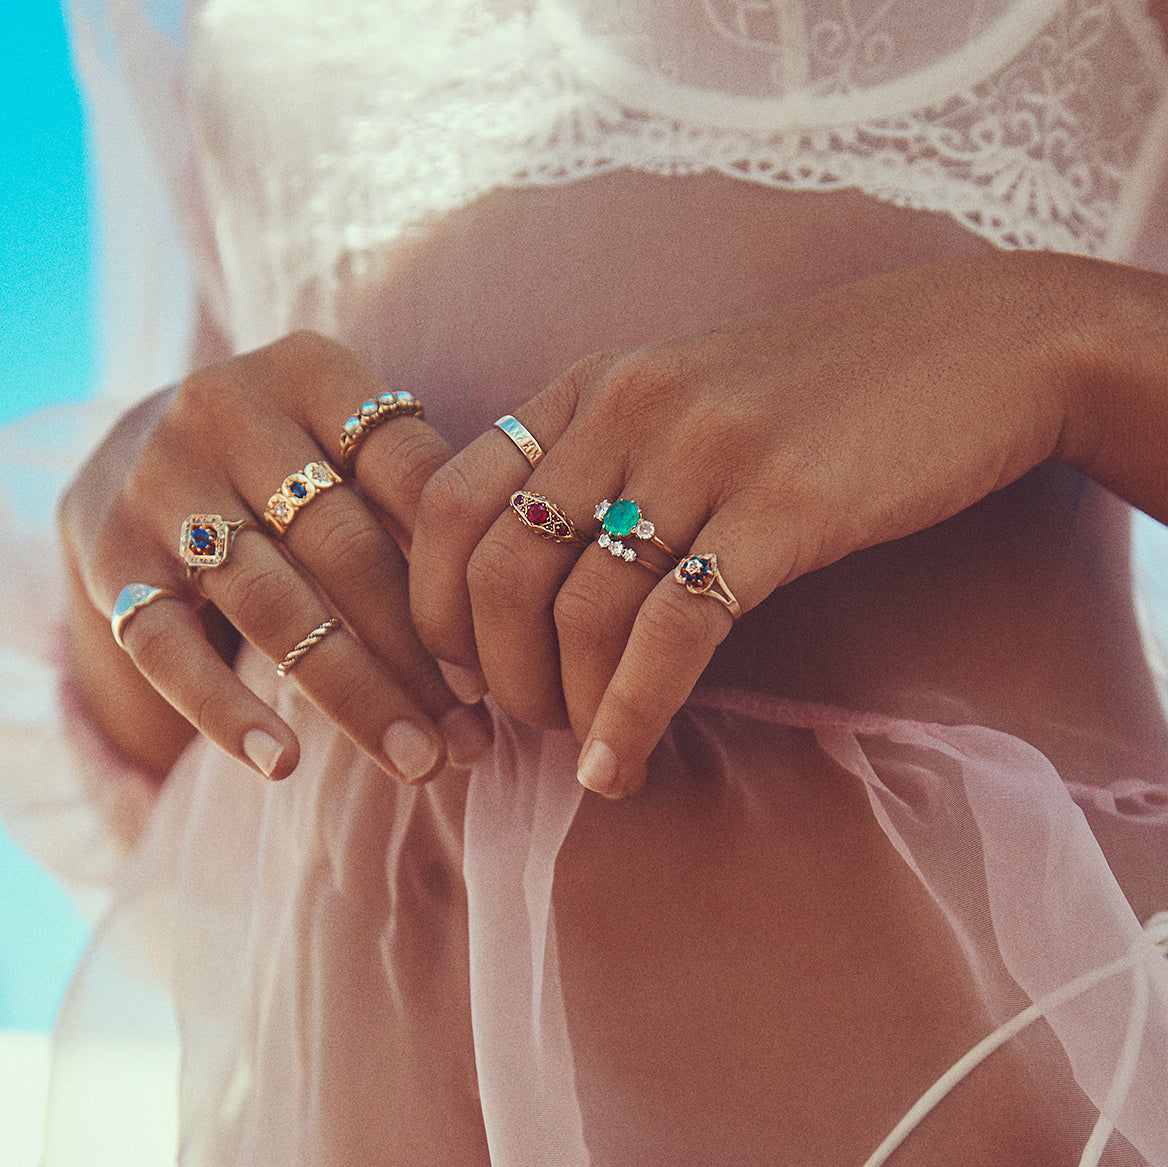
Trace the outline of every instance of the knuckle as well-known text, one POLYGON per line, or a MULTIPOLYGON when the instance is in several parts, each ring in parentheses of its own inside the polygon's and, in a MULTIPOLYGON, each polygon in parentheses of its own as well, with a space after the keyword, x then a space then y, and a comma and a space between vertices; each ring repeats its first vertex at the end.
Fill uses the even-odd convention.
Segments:
POLYGON ((711 651, 727 635, 732 624, 729 614, 718 601, 706 596, 694 596, 676 586, 667 590, 657 589, 641 608, 637 618, 637 633, 651 655, 658 651, 665 658, 675 655, 675 645, 686 644, 711 651))
MULTIPOLYGON (((317 684, 317 675, 311 653, 294 674, 305 689, 315 695, 315 699, 327 708, 329 714, 351 737, 377 751, 376 734, 371 721, 382 705, 376 700, 374 674, 371 670, 333 667, 328 670, 325 688, 317 684)), ((387 725, 390 719, 387 715, 384 720, 387 725)))
POLYGON ((474 502, 474 492, 468 479, 455 460, 435 469, 425 482, 419 494, 418 524, 432 530, 440 530, 450 525, 460 523, 471 510, 474 502))
POLYGON ((348 363, 349 351, 337 341, 311 329, 294 330, 273 344, 272 351, 278 358, 289 363, 299 373, 308 377, 330 371, 339 363, 348 363))
POLYGON ((473 607, 495 609, 512 605, 525 590, 531 575, 530 562, 517 552, 514 546, 502 538, 488 535, 479 544, 471 555, 467 570, 467 580, 473 607))
POLYGON ((373 497, 388 500, 418 502, 429 481, 450 453, 445 444, 429 426, 404 417, 377 427, 366 440, 363 457, 356 460, 357 477, 373 497))
POLYGON ((160 432, 175 426, 185 430, 189 427, 201 428, 208 418, 215 418, 221 415, 230 399, 233 379, 227 374, 224 366, 210 366, 190 374, 179 384, 168 410, 159 423, 160 432))
POLYGON ((270 646, 276 651, 286 636, 289 612, 298 609, 296 590, 290 578, 279 565, 244 564, 214 568, 210 579, 204 581, 203 588, 219 609, 250 640, 260 646, 270 646))
POLYGON ((130 626, 127 642, 133 662, 142 674, 154 683, 169 689, 168 679, 173 671, 175 658, 173 641, 162 621, 136 619, 130 626))
POLYGON ((329 521, 313 532, 313 559, 325 566, 328 576, 358 590, 385 587, 399 575, 392 542, 382 527, 363 511, 351 506, 337 506, 335 515, 329 515, 329 521))
POLYGON ((612 579, 606 579, 603 571, 581 560, 557 593, 553 609, 556 628, 560 640, 566 647, 594 641, 600 628, 608 626, 611 605, 608 600, 612 579))
POLYGON ((236 722, 239 705, 237 695, 232 693, 227 686, 217 686, 204 691, 187 717, 198 731, 212 740, 221 743, 229 737, 228 728, 236 722))

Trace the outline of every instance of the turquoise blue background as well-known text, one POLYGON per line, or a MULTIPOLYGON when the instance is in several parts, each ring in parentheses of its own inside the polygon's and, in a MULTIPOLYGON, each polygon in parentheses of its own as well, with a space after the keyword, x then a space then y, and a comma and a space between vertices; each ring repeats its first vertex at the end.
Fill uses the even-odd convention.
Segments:
MULTIPOLYGON (((89 393, 93 367, 89 281, 89 237, 82 115, 71 73, 60 11, 53 0, 9 0, 0 29, 0 248, 0 424, 46 403, 89 393)), ((48 1028, 70 971, 84 941, 85 927, 65 895, 0 833, 0 1027, 42 1030, 48 1028)))

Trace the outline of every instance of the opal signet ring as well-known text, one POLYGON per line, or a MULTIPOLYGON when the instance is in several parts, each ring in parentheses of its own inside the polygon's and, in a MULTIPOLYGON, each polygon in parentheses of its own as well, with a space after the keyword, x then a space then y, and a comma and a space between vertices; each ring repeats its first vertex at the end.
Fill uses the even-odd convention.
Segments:
POLYGON ((534 469, 543 456, 544 452, 539 442, 519 420, 511 415, 504 415, 492 424, 507 435, 534 469))
POLYGON ((111 617, 111 628, 114 639, 121 648, 126 649, 123 637, 126 627, 131 619, 142 609, 158 600, 166 598, 183 599, 175 590, 142 583, 131 583, 122 588, 116 599, 111 617))

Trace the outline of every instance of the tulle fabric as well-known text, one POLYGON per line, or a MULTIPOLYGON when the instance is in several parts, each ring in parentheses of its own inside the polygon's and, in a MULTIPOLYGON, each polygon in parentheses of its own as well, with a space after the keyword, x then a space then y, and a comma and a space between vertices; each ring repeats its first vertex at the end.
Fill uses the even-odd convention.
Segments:
MULTIPOLYGON (((762 1087, 770 1103, 757 1108, 757 1068, 773 1038, 760 1031, 737 1063, 726 1064, 716 1038, 678 1065, 667 1025, 654 1048, 589 1062, 599 1040, 619 1052, 623 1034, 590 1032, 597 994, 669 999, 688 974, 660 961, 657 985, 622 986, 604 952, 581 974, 578 940, 580 852, 563 853, 584 795, 574 779, 574 743, 498 719, 495 752, 462 786, 399 789, 329 732, 298 697, 282 695, 280 709, 303 727, 309 754, 294 786, 265 787, 204 745, 194 747, 170 779, 122 895, 82 967, 62 1013, 47 1164, 68 1163, 81 1148, 100 1146, 111 1162, 169 1162, 176 1041, 182 1039, 179 1142, 182 1163, 477 1163, 508 1164, 673 1163, 682 1147, 695 1163, 864 1162, 927 1085, 967 1051, 947 1035, 923 1065, 895 1040, 897 1008, 844 998, 781 1037, 791 1047, 841 1042, 861 1066, 874 1041, 884 1054, 870 1102, 792 1081, 762 1087), (678 1096, 702 1099, 684 1115, 629 1067, 658 1059, 678 1096), (843 1114, 872 1107, 863 1155, 843 1114), (110 1067, 130 1063, 120 1097, 110 1067), (566 936, 574 965, 561 969, 566 936)), ((1010 1085, 1016 1121, 1032 1126, 1036 1161, 1052 1162, 1088 1140, 1100 1109, 1116 1130, 1102 1163, 1168 1163, 1168 1117, 1160 1103, 1168 1064, 1168 963, 1135 918, 1080 807, 1139 831, 1151 855, 1168 848, 1168 813, 1159 788, 1140 782, 1127 791, 1128 813, 1100 809, 1092 787, 1070 791, 1041 754, 1016 738, 979 727, 923 724, 729 692, 699 691, 671 728, 651 787, 611 825, 610 897, 648 944, 664 943, 676 927, 648 919, 630 872, 661 881, 673 915, 699 920, 726 888, 756 911, 782 882, 765 869, 743 884, 735 860, 690 868, 686 884, 668 882, 669 857, 711 838, 732 840, 733 852, 769 851, 791 897, 816 896, 793 839, 824 806, 870 805, 867 826, 839 833, 861 855, 876 842, 868 876, 912 871, 901 904, 906 918, 923 914, 912 876, 933 906, 934 922, 917 932, 916 963, 958 949, 968 967, 941 988, 945 1011, 982 1037, 1033 1005, 1043 1040, 1016 1039, 985 1063, 990 1082, 1010 1085)), ((901 924, 868 917, 860 892, 831 909, 849 952, 868 952, 872 974, 888 972, 879 930, 901 924)), ((980 1147, 1011 1115, 981 1114, 982 1135, 959 1128, 968 1080, 926 1120, 940 1150, 980 1147)), ((733 963, 779 970, 790 961, 761 920, 733 963)), ((684 989, 694 1013, 739 1008, 719 979, 698 977, 684 989)), ((830 980, 840 952, 829 939, 800 956, 830 980)), ((937 1003, 926 998, 910 1005, 908 1022, 922 1024, 937 1003)), ((264 661, 248 679, 277 699, 264 661)), ((780 894, 769 906, 781 918, 791 910, 780 894)), ((793 949, 806 939, 789 924, 793 949)))
MULTIPOLYGON (((575 784, 573 743, 497 718, 495 753, 465 781, 400 790, 336 736, 293 691, 276 691, 267 663, 244 654, 244 677, 298 726, 305 758, 294 781, 271 789, 203 743, 188 751, 158 797, 97 749, 55 704, 63 601, 50 501, 122 405, 181 375, 189 362, 195 287, 235 344, 262 343, 293 324, 345 324, 342 294, 378 276, 395 240, 497 181, 518 182, 514 161, 450 187, 411 175, 405 206, 382 203, 368 155, 324 151, 310 133, 282 138, 319 147, 299 168, 321 184, 289 210, 229 165, 286 166, 225 136, 263 128, 264 108, 227 100, 220 120, 194 102, 191 78, 215 66, 214 55, 193 59, 200 6, 71 0, 79 65, 91 94, 106 256, 103 395, 89 410, 66 409, 4 434, 4 452, 30 469, 5 483, 2 725, 4 809, 23 841, 75 885, 115 895, 64 1005, 57 1035, 46 1164, 478 1163, 864 1162, 933 1081, 1000 1026, 1020 1017, 1019 1030, 908 1136, 903 1151, 955 1162, 974 1143, 989 1161, 1033 1138, 1033 1162, 1168 1163, 1163 1084, 1168 1078, 1168 964, 1140 923, 1168 901, 1168 816, 1158 775, 1119 748, 1092 781, 1063 782, 1033 746, 993 730, 783 703, 759 694, 700 691, 674 723, 647 793, 604 818, 575 784), (887 881, 895 896, 835 896, 835 866, 887 881), (111 804, 148 826, 136 847, 111 826, 111 804), (851 986, 811 1009, 807 981, 851 986), (658 954, 651 976, 622 980, 643 953, 658 954), (692 943, 717 906, 719 927, 692 943), (787 982, 804 995, 784 1008, 787 982)), ((1101 204, 1075 194, 1082 170, 1022 166, 1017 188, 984 174, 981 194, 1013 215, 983 232, 997 242, 1071 246, 1164 267, 1158 179, 1164 156, 1162 57, 1139 4, 967 4, 973 42, 1007 15, 1035 29, 1069 11, 1082 44, 1139 42, 1131 128, 1101 204)), ((607 96, 592 75, 582 109, 621 108, 613 94, 645 67, 658 77, 669 149, 649 157, 610 154, 655 139, 585 134, 585 143, 544 134, 530 182, 563 182, 609 166, 639 164, 656 173, 711 164, 763 184, 780 172, 975 219, 989 204, 963 202, 939 179, 913 204, 904 189, 930 168, 918 157, 888 186, 827 165, 842 158, 839 137, 803 135, 778 173, 751 134, 694 135, 676 121, 673 65, 640 58, 643 30, 607 27, 616 7, 583 7, 626 65, 607 96)), ((818 97, 902 80, 930 63, 965 59, 925 36, 893 76, 817 75, 818 97)), ((782 99, 795 66, 747 43, 766 65, 741 79, 782 99)), ((469 11, 505 40, 527 6, 500 4, 469 11)), ((331 7, 287 3, 283 15, 310 19, 301 47, 324 44, 312 20, 342 20, 331 7)), ((709 4, 704 27, 725 30, 752 6, 709 4)), ((346 125, 362 142, 390 117, 378 108, 346 125)), ((913 31, 919 8, 878 3, 904 30, 913 31)), ((1143 606, 1152 663, 1160 620, 1152 596, 1143 606)), ((662 7, 628 5, 620 21, 662 20, 662 7)), ((279 93, 278 59, 257 71, 279 93)), ((1141 535, 1154 574, 1158 533, 1141 535)), ((274 27, 256 15, 257 46, 274 27)))

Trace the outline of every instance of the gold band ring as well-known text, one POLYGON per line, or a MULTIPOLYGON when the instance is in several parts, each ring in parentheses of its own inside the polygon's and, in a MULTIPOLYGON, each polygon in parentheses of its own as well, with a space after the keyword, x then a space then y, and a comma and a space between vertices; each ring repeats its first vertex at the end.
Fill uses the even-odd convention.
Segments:
POLYGON ((186 565, 188 578, 197 575, 199 571, 220 566, 227 560, 236 534, 244 528, 259 529, 258 524, 250 520, 227 521, 217 514, 204 515, 190 515, 184 522, 180 537, 179 556, 186 565))
POLYGON ((718 570, 716 555, 712 554, 689 555, 679 563, 673 573, 674 579, 685 587, 688 592, 697 595, 707 595, 718 600, 726 606, 735 620, 742 614, 740 605, 718 570))
POLYGON ((602 534, 599 541, 607 534, 609 542, 600 542, 615 555, 621 555, 625 547, 613 542, 632 536, 652 544, 663 552, 676 564, 679 557, 665 542, 656 535, 654 524, 644 517, 638 504, 630 499, 619 499, 612 504, 606 499, 596 506, 595 516, 602 524, 602 534), (619 546, 621 550, 613 550, 614 545, 619 546))
POLYGON ((341 482, 342 478, 334 468, 325 461, 312 461, 302 471, 285 478, 278 492, 269 499, 263 518, 279 537, 284 534, 299 510, 310 502, 321 492, 341 482))
POLYGON ((571 521, 557 506, 544 497, 524 490, 513 492, 508 502, 523 524, 536 531, 544 537, 555 542, 581 547, 587 546, 587 542, 577 534, 571 521))
POLYGON ((277 674, 282 677, 286 676, 299 661, 304 656, 317 644, 335 630, 341 626, 341 620, 336 617, 330 617, 315 628, 295 645, 276 667, 277 674))
POLYGON ((493 422, 494 426, 507 435, 527 460, 533 469, 544 456, 544 452, 538 441, 518 419, 511 415, 506 415, 493 422))
POLYGON ((136 613, 157 600, 165 598, 183 599, 176 591, 168 588, 161 588, 142 583, 131 583, 122 588, 115 602, 111 618, 111 628, 114 639, 121 648, 126 649, 123 637, 126 626, 136 613))
POLYGON ((351 466, 360 442, 380 423, 398 416, 413 416, 424 419, 424 411, 421 403, 410 391, 385 392, 373 400, 364 402, 357 413, 346 421, 340 440, 343 466, 347 469, 351 466))

